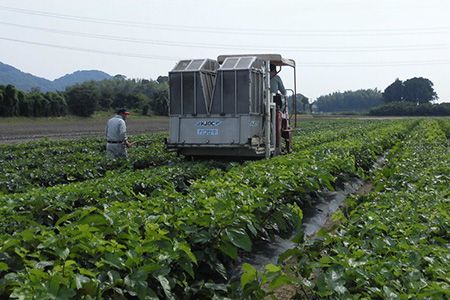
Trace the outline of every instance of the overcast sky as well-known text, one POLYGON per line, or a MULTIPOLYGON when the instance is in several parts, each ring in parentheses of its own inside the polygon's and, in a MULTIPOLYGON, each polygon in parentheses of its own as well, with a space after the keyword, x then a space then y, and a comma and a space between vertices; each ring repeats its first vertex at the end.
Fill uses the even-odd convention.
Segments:
MULTIPOLYGON (((70 0, 0 0, 0 61, 14 66, 23 71, 52 80, 73 71, 99 69, 112 75, 122 74, 130 78, 156 79, 159 75, 166 75, 180 58, 216 58, 220 54, 243 53, 278 53, 297 62, 297 90, 313 100, 319 96, 338 91, 374 88, 383 90, 397 78, 404 80, 414 77, 426 77, 433 82, 441 102, 450 102, 450 0, 267 0, 127 0, 70 0)), ((286 86, 292 87, 292 70, 285 69, 281 74, 286 86)))

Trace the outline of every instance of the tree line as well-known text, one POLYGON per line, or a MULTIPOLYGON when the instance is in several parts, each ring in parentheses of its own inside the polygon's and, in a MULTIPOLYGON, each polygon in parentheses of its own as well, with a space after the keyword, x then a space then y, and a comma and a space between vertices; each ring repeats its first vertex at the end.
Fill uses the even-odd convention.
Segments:
POLYGON ((397 79, 384 90, 383 97, 384 105, 371 109, 369 114, 374 115, 387 116, 385 115, 400 116, 446 116, 450 115, 450 103, 432 104, 431 102, 439 98, 434 90, 432 81, 426 78, 420 77, 415 77, 404 81, 397 79))
POLYGON ((370 115, 379 116, 450 116, 450 103, 443 103, 437 104, 425 103, 418 105, 416 103, 408 102, 391 102, 384 105, 371 109, 369 112, 370 115))
POLYGON ((417 104, 429 103, 429 102, 438 99, 436 92, 434 91, 433 84, 429 79, 420 77, 415 77, 404 81, 397 79, 384 90, 383 95, 383 99, 385 103, 394 102, 411 102, 417 104))
POLYGON ((42 93, 38 91, 32 91, 28 93, 18 90, 13 85, 1 86, 0 84, 0 117, 24 116, 25 117, 53 117, 66 115, 68 111, 68 106, 64 96, 62 93, 52 92, 42 93))
POLYGON ((318 97, 313 106, 316 111, 325 112, 364 112, 369 111, 370 108, 379 105, 383 103, 381 90, 373 89, 362 89, 354 91, 336 92, 326 95, 318 97))
POLYGON ((439 98, 434 90, 432 81, 426 78, 420 77, 414 77, 404 81, 397 79, 382 92, 376 89, 359 90, 355 91, 337 92, 327 95, 319 97, 313 104, 313 111, 337 113, 350 112, 368 112, 372 115, 427 116, 441 116, 450 115, 449 104, 432 104, 431 102, 439 98))
MULTIPOLYGON (((31 117, 49 117, 64 116, 68 113, 85 117, 92 115, 96 111, 108 111, 122 107, 139 111, 145 115, 149 114, 168 115, 168 76, 160 76, 157 80, 137 79, 129 79, 121 75, 117 75, 110 79, 99 81, 91 81, 69 87, 63 92, 49 92, 43 93, 36 89, 29 92, 18 91, 13 85, 0 86, 0 117, 20 116, 31 117)), ((426 115, 448 115, 448 110, 446 106, 435 106, 416 108, 410 105, 406 107, 406 104, 423 105, 438 98, 433 88, 433 84, 428 78, 416 77, 403 81, 397 79, 382 92, 376 89, 362 89, 355 91, 336 92, 317 98, 312 107, 315 111, 336 113, 349 112, 367 112, 371 109, 373 114, 426 115), (375 110, 386 103, 391 105, 375 110)), ((309 99, 298 93, 297 98, 297 112, 303 112, 310 111, 309 99)), ((291 112, 294 112, 292 99, 288 100, 291 112)))
POLYGON ((28 93, 18 90, 12 85, 4 86, 0 86, 0 117, 18 116, 35 117, 50 117, 67 115, 68 113, 79 116, 87 117, 91 115, 96 111, 108 111, 122 107, 139 111, 143 114, 148 114, 167 115, 168 111, 168 78, 164 76, 160 76, 156 81, 143 79, 127 79, 121 75, 116 75, 113 79, 109 79, 100 81, 91 81, 69 87, 63 92, 51 92, 43 93, 36 89, 28 93))
POLYGON ((295 111, 298 113, 306 113, 311 111, 311 105, 309 102, 309 98, 300 93, 297 93, 295 99, 295 106, 294 103, 293 96, 288 96, 287 98, 288 110, 292 115, 295 111))
POLYGON ((89 116, 95 111, 106 111, 123 107, 130 109, 139 110, 143 114, 147 114, 151 112, 158 115, 167 115, 168 111, 168 78, 165 76, 160 76, 157 80, 137 79, 127 79, 121 75, 117 75, 112 79, 97 81, 91 81, 69 87, 65 92, 70 112, 77 115, 84 116, 89 116))

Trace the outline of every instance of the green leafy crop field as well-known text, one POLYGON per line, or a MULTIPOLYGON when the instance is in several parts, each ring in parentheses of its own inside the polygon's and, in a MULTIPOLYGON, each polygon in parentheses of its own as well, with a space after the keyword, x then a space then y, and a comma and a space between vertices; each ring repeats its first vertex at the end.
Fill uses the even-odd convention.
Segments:
POLYGON ((445 297, 449 287, 448 247, 449 119, 409 120, 304 120, 295 136, 293 153, 265 160, 236 163, 212 161, 187 161, 163 150, 163 134, 133 136, 133 141, 139 141, 126 161, 106 160, 103 140, 94 138, 74 141, 43 141, 0 146, 0 298, 29 299, 259 299, 269 295, 285 284, 296 286, 298 296, 308 297, 357 298, 410 297, 445 297), (334 190, 337 184, 351 177, 373 181, 374 189, 367 195, 350 197, 348 207, 349 213, 341 216, 341 223, 336 231, 324 233, 322 238, 305 242, 301 233, 302 209, 306 198, 321 190, 334 190), (257 240, 270 240, 276 235, 287 237, 293 235, 299 246, 281 257, 296 260, 292 267, 269 265, 262 271, 244 263, 241 280, 231 280, 230 271, 243 254, 251 253, 257 240), (373 170, 374 162, 387 153, 386 165, 373 170))

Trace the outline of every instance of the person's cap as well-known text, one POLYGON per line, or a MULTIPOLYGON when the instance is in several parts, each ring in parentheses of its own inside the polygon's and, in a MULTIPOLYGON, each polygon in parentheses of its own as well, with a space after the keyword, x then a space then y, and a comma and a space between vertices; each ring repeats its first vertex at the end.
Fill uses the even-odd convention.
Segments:
POLYGON ((117 114, 121 114, 128 115, 131 113, 125 108, 121 108, 117 110, 117 114))

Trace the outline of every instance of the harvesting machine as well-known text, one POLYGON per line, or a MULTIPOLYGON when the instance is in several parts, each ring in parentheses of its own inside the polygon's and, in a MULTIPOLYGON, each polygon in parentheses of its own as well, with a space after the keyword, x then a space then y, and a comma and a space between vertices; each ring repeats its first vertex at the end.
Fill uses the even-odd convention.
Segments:
POLYGON ((294 72, 294 89, 287 89, 295 103, 296 88, 295 61, 291 59, 286 59, 277 54, 246 54, 244 55, 220 55, 217 60, 209 59, 180 60, 169 73, 170 94, 169 99, 169 137, 166 141, 166 148, 188 157, 228 157, 249 159, 254 158, 267 158, 289 152, 291 148, 291 129, 289 125, 289 116, 286 96, 270 93, 270 64, 275 65, 278 72, 283 67, 291 67, 294 72))

